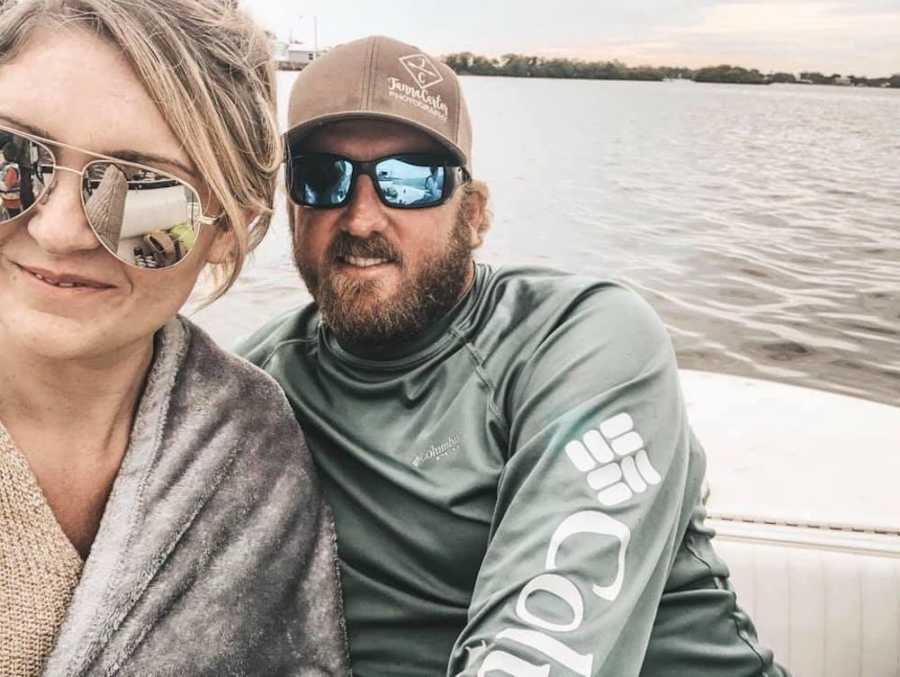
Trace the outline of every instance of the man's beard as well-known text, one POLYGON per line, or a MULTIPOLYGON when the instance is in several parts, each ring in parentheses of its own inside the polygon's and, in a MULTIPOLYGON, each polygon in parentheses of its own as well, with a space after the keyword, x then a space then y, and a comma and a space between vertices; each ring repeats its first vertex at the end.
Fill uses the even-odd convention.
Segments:
POLYGON ((377 351, 415 338, 447 313, 463 294, 472 261, 467 239, 468 228, 460 211, 445 247, 421 260, 418 273, 411 275, 401 254, 381 235, 377 233, 366 239, 357 238, 343 231, 339 232, 326 251, 324 264, 319 270, 304 260, 300 252, 294 251, 295 261, 302 278, 318 305, 322 320, 344 348, 369 352, 377 351), (403 277, 400 286, 390 297, 384 298, 378 293, 381 280, 352 280, 333 272, 332 266, 349 256, 386 260, 399 267, 403 277))

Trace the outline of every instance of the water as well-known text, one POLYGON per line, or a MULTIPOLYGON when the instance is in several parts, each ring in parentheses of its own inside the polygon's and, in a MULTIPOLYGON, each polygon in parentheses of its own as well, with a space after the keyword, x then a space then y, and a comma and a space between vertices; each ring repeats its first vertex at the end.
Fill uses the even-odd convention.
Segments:
MULTIPOLYGON (((900 405, 900 134, 900 95, 899 91, 778 85, 769 87, 659 83, 535 80, 469 77, 463 79, 475 127, 475 173, 492 187, 495 222, 478 259, 493 263, 532 263, 622 280, 649 300, 665 320, 674 341, 681 366, 792 383, 900 405)), ((194 317, 225 345, 231 345, 273 316, 308 299, 290 260, 287 217, 280 207, 269 236, 228 296, 194 317)), ((283 103, 295 74, 279 73, 279 93, 283 103)))

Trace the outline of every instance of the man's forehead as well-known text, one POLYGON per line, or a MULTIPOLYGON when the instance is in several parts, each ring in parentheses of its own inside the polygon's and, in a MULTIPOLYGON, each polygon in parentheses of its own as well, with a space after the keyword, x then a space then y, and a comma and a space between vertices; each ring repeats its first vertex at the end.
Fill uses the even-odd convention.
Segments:
POLYGON ((445 148, 426 133, 412 126, 393 121, 369 119, 351 119, 332 122, 320 126, 305 137, 300 144, 303 150, 309 152, 329 152, 346 155, 359 159, 369 159, 388 154, 410 152, 446 152, 445 148))

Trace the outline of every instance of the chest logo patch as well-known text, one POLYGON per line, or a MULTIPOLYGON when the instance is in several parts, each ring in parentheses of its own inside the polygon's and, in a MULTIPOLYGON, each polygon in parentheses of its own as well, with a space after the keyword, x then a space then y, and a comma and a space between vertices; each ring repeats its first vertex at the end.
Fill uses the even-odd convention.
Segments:
POLYGON ((645 492, 649 486, 661 483, 661 477, 650 462, 643 439, 636 431, 633 420, 629 414, 621 413, 602 422, 597 429, 588 430, 581 438, 568 443, 565 447, 565 452, 578 470, 587 474, 587 482, 591 489, 598 491, 597 498, 606 507, 618 505, 630 499, 633 495, 645 492))
POLYGON ((439 461, 456 452, 461 448, 459 435, 452 435, 440 444, 433 444, 426 450, 414 457, 411 462, 414 467, 418 468, 427 463, 439 461))

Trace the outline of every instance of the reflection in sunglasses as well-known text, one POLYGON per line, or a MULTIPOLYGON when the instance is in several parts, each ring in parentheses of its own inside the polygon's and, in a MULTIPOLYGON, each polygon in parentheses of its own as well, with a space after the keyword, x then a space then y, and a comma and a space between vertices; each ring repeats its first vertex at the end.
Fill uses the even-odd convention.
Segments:
POLYGON ((95 177, 100 171, 100 165, 91 166, 85 176, 85 200, 84 204, 86 215, 96 234, 113 251, 118 251, 124 217, 128 184, 125 174, 114 165, 108 164, 98 182, 95 177))
POLYGON ((37 160, 36 152, 26 140, 16 135, 10 134, 4 134, 2 140, 2 164, 0 164, 0 202, 2 206, 4 220, 14 218, 34 202, 34 188, 32 184, 31 167, 37 160))
POLYGON ((21 195, 21 176, 20 169, 17 163, 12 163, 7 161, 3 158, 0 168, 0 203, 5 214, 5 218, 12 218, 22 211, 21 195))
POLYGON ((326 153, 295 153, 290 154, 287 176, 290 197, 302 205, 324 208, 342 206, 350 199, 355 176, 366 175, 373 180, 379 199, 389 207, 412 208, 436 206, 449 198, 457 184, 457 174, 465 181, 469 179, 452 158, 431 154, 407 154, 388 156, 368 161, 360 161, 326 153))
MULTIPOLYGON (((112 223, 118 230, 104 228, 102 217, 96 221, 88 214, 96 233, 110 250, 134 265, 144 268, 163 268, 173 265, 186 256, 196 243, 196 227, 191 224, 200 224, 201 212, 199 198, 190 187, 170 177, 147 171, 132 173, 127 179, 124 173, 110 165, 116 172, 116 189, 122 197, 122 211, 110 214, 112 223)), ((105 194, 104 181, 100 181, 93 195, 105 194)), ((91 201, 94 195, 86 199, 86 212, 91 201)))
POLYGON ((80 175, 82 202, 87 223, 104 247, 123 262, 142 268, 165 268, 180 262, 195 247, 200 227, 213 224, 215 219, 203 216, 200 197, 191 185, 170 174, 136 163, 103 159, 89 161, 81 171, 57 165, 50 143, 89 154, 93 153, 0 127, 0 226, 9 223, 47 197, 60 170, 80 175))

